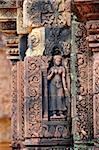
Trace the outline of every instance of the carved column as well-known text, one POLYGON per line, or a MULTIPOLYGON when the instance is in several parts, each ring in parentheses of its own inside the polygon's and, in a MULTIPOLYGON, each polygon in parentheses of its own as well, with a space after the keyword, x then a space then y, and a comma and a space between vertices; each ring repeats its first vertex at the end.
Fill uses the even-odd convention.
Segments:
POLYGON ((16 118, 17 114, 17 91, 16 93, 17 89, 17 66, 16 62, 15 62, 12 67, 12 73, 11 77, 12 75, 12 80, 11 85, 12 83, 11 88, 12 86, 11 90, 12 92, 11 93, 12 101, 11 99, 12 107, 12 112, 11 112, 12 114, 11 119, 12 117, 11 121, 12 131, 12 143, 13 147, 17 147, 17 135, 18 137, 17 132, 17 122, 18 124, 17 120, 17 116, 16 118))
POLYGON ((99 36, 98 32, 99 26, 99 21, 97 20, 98 21, 94 20, 96 21, 91 21, 87 22, 88 37, 87 38, 89 43, 89 47, 93 54, 93 119, 94 135, 94 141, 96 149, 99 147, 99 124, 98 126, 99 118, 99 83, 98 85, 99 79, 99 40, 98 42, 99 36))
POLYGON ((94 143, 95 137, 98 137, 97 121, 98 119, 96 119, 97 118, 98 107, 97 108, 96 99, 97 96, 94 96, 98 94, 95 94, 96 93, 96 89, 98 89, 98 88, 96 88, 96 79, 98 83, 98 74, 96 73, 96 68, 98 63, 98 47, 99 47, 99 44, 98 44, 98 20, 97 19, 99 15, 99 10, 96 8, 99 7, 99 3, 96 1, 88 1, 86 0, 86 2, 82 0, 74 0, 74 6, 76 11, 76 25, 78 30, 75 35, 76 35, 75 41, 76 41, 77 49, 78 51, 75 52, 77 53, 77 72, 78 72, 78 75, 77 78, 76 78, 78 82, 77 82, 78 88, 77 88, 76 112, 78 113, 76 115, 78 115, 77 120, 77 123, 75 128, 77 129, 77 131, 75 130, 78 135, 80 135, 80 139, 75 139, 75 142, 77 145, 75 145, 76 148, 81 149, 82 148, 83 149, 84 146, 86 149, 90 148, 90 146, 93 147, 94 144, 96 144, 97 146, 94 147, 94 148, 98 149, 98 145, 96 143, 98 143, 98 138, 96 138, 97 140, 96 140, 97 142, 96 143, 94 143), (89 147, 86 145, 87 142, 89 144, 89 147), (78 145, 79 142, 81 143, 81 145, 78 145), (77 23, 77 21, 81 23, 77 23), (81 22, 83 22, 82 24, 81 22), (82 116, 84 117, 82 118, 82 116))
POLYGON ((20 59, 23 60, 24 60, 25 55, 27 48, 27 41, 28 43, 27 38, 28 32, 27 27, 24 27, 23 24, 23 13, 24 15, 23 10, 23 0, 18 0, 16 1, 17 11, 17 18, 16 22, 17 26, 17 33, 19 36, 19 44, 18 44, 20 59))
POLYGON ((15 60, 12 63, 11 80, 11 106, 12 110, 11 115, 11 126, 12 130, 11 134, 12 136, 11 141, 14 148, 17 147, 18 134, 17 129, 17 122, 18 124, 17 118, 16 116, 18 115, 17 110, 17 64, 16 60, 20 59, 19 58, 18 43, 18 37, 16 31, 16 15, 17 17, 16 1, 14 0, 10 0, 12 1, 1 1, 0 4, 0 33, 1 31, 3 35, 4 34, 5 37, 4 42, 5 45, 4 46, 5 49, 7 54, 7 58, 11 60, 15 60))

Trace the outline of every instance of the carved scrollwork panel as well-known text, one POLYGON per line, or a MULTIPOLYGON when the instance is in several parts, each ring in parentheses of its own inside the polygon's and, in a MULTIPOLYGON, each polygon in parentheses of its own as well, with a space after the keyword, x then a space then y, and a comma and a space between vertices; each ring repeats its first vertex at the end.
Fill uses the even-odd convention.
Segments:
POLYGON ((85 140, 92 137, 93 133, 92 131, 93 125, 93 95, 93 88, 92 90, 93 84, 93 78, 92 80, 93 72, 93 63, 92 56, 90 52, 88 52, 88 50, 86 38, 87 36, 86 25, 82 23, 79 23, 77 27, 77 29, 75 35, 75 39, 77 47, 77 65, 76 69, 77 73, 77 92, 76 109, 77 116, 76 127, 76 135, 78 140, 85 140))
POLYGON ((41 75, 39 59, 36 57, 29 57, 25 59, 25 71, 26 69, 25 76, 25 120, 27 123, 25 125, 25 137, 31 138, 34 137, 40 137, 41 132, 41 128, 42 112, 42 106, 40 90, 41 80, 41 75))

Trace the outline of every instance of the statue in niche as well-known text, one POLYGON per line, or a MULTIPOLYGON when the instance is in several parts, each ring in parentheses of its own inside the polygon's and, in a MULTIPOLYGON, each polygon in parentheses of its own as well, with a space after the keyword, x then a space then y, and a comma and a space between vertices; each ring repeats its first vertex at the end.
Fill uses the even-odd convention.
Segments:
POLYGON ((66 74, 65 67, 62 66, 62 56, 60 55, 57 55, 53 56, 53 66, 49 69, 47 79, 48 79, 48 83, 49 99, 49 106, 50 116, 51 120, 53 118, 65 118, 65 114, 67 110, 65 99, 65 94, 69 95, 68 94, 68 90, 66 84, 66 74))

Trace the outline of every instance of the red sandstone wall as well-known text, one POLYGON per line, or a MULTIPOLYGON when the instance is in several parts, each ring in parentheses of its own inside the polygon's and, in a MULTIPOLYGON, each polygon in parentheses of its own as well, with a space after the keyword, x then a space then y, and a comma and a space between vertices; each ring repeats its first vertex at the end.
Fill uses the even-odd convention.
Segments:
POLYGON ((9 146, 11 135, 11 130, 10 117, 11 113, 10 115, 11 110, 10 95, 10 79, 11 77, 10 78, 11 71, 10 73, 11 65, 9 61, 8 59, 7 61, 6 55, 4 50, 0 49, 0 150, 9 150, 8 146, 9 146))

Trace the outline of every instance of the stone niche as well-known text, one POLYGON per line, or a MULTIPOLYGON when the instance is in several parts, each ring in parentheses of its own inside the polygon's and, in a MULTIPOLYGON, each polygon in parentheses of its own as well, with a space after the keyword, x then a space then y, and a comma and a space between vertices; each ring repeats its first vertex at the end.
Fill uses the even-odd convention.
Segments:
MULTIPOLYGON (((25 145, 34 145, 49 146, 49 148, 52 144, 54 146, 58 144, 60 146, 67 145, 67 146, 71 144, 71 139, 72 141, 71 135, 71 131, 70 126, 71 122, 70 115, 70 102, 69 98, 70 98, 69 92, 67 86, 66 89, 65 89, 67 93, 66 94, 63 88, 63 83, 60 82, 61 78, 61 73, 60 74, 56 73, 53 74, 52 81, 48 82, 48 79, 51 74, 48 75, 49 70, 51 70, 56 68, 57 73, 59 71, 61 72, 61 69, 65 70, 63 71, 64 81, 66 78, 65 71, 66 68, 61 65, 62 66, 56 66, 54 65, 49 69, 49 65, 52 65, 52 57, 40 56, 36 56, 34 57, 27 57, 25 60, 25 112, 25 118, 24 118, 26 123, 25 126, 25 145)), ((59 55, 54 55, 55 59, 60 61, 62 57, 59 55)))

